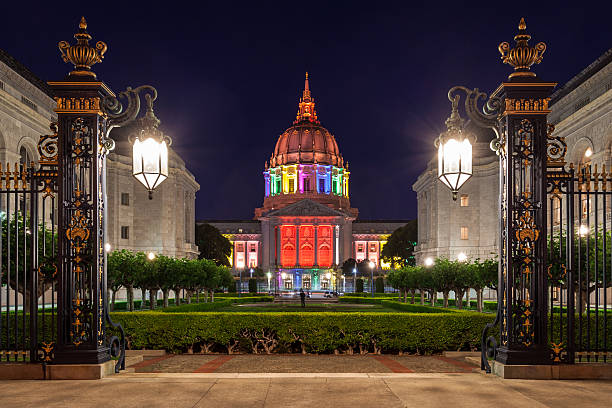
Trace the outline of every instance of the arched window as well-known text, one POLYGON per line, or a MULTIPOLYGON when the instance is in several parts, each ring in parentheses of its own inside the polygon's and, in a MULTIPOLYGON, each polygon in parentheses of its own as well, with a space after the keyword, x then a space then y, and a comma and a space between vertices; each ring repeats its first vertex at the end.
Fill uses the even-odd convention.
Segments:
POLYGON ((26 146, 21 146, 20 151, 19 149, 20 160, 19 158, 20 169, 24 169, 24 165, 31 163, 32 158, 25 147, 26 146))

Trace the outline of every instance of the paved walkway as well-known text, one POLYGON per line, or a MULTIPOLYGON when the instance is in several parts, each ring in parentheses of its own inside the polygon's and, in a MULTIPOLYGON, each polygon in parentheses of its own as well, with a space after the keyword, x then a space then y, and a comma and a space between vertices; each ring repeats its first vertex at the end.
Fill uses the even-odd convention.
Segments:
POLYGON ((129 367, 128 371, 139 373, 429 373, 463 373, 472 372, 476 366, 469 365, 462 359, 447 358, 443 356, 385 355, 261 355, 170 355, 146 357, 144 361, 129 367))
POLYGON ((97 381, 0 381, 0 406, 5 407, 57 407, 76 406, 83 408, 106 406, 139 407, 153 408, 158 407, 211 407, 215 408, 236 407, 292 407, 332 407, 336 408, 377 407, 447 407, 459 408, 494 407, 527 407, 531 408, 550 407, 610 407, 612 396, 612 381, 544 381, 502 380, 494 376, 475 373, 341 373, 321 374, 295 373, 291 374, 183 373, 125 373, 97 381))

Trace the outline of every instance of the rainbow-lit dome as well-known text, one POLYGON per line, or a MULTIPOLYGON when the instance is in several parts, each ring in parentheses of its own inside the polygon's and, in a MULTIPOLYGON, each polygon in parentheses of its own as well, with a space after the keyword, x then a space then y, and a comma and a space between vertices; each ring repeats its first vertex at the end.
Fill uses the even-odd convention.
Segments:
POLYGON ((299 105, 296 119, 293 125, 280 135, 270 160, 269 167, 291 164, 316 163, 344 167, 344 163, 334 136, 325 128, 321 125, 317 117, 314 100, 311 96, 309 87, 308 74, 306 74, 305 87, 299 105))
POLYGON ((348 211, 356 215, 358 210, 350 208, 348 189, 349 174, 348 165, 343 159, 334 136, 322 126, 317 116, 314 99, 311 95, 309 86, 308 73, 306 73, 305 85, 302 96, 299 102, 297 116, 292 125, 279 136, 272 155, 264 170, 265 190, 264 206, 255 211, 256 218, 270 210, 281 208, 303 199, 310 199, 335 209, 348 211))

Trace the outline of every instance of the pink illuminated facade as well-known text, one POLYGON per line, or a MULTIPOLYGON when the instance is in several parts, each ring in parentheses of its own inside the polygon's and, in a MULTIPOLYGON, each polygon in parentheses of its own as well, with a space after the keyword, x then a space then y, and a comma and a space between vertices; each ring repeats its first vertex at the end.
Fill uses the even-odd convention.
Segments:
POLYGON ((258 267, 263 269, 267 277, 260 285, 260 289, 273 291, 312 290, 352 290, 352 279, 343 279, 335 272, 346 259, 369 260, 375 264, 377 270, 386 268, 380 261, 380 252, 390 234, 396 229, 404 225, 408 221, 357 221, 358 210, 351 207, 349 197, 349 168, 342 156, 335 137, 322 126, 315 109, 315 101, 311 94, 309 81, 307 73, 304 88, 298 104, 298 111, 293 124, 280 135, 270 158, 263 171, 264 191, 263 205, 255 210, 255 219, 247 221, 204 221, 216 227, 233 242, 232 264, 237 274, 242 270, 258 267))

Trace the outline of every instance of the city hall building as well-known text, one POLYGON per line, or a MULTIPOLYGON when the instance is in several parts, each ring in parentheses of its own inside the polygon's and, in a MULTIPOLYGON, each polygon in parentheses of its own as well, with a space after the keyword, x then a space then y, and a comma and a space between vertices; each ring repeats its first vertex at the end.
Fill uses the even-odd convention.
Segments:
POLYGON ((358 209, 351 207, 349 196, 350 170, 341 153, 335 138, 319 121, 309 86, 308 74, 306 74, 305 85, 293 125, 284 131, 279 137, 263 172, 264 186, 264 197, 262 206, 255 209, 254 220, 208 220, 199 222, 212 224, 233 243, 231 261, 235 274, 259 267, 267 274, 269 290, 293 290, 301 288, 312 290, 347 289, 352 283, 351 279, 341 282, 333 282, 337 278, 331 272, 341 266, 344 261, 350 258, 360 261, 369 260, 375 270, 388 267, 381 260, 380 253, 389 235, 396 229, 405 225, 407 221, 358 221, 358 209))

